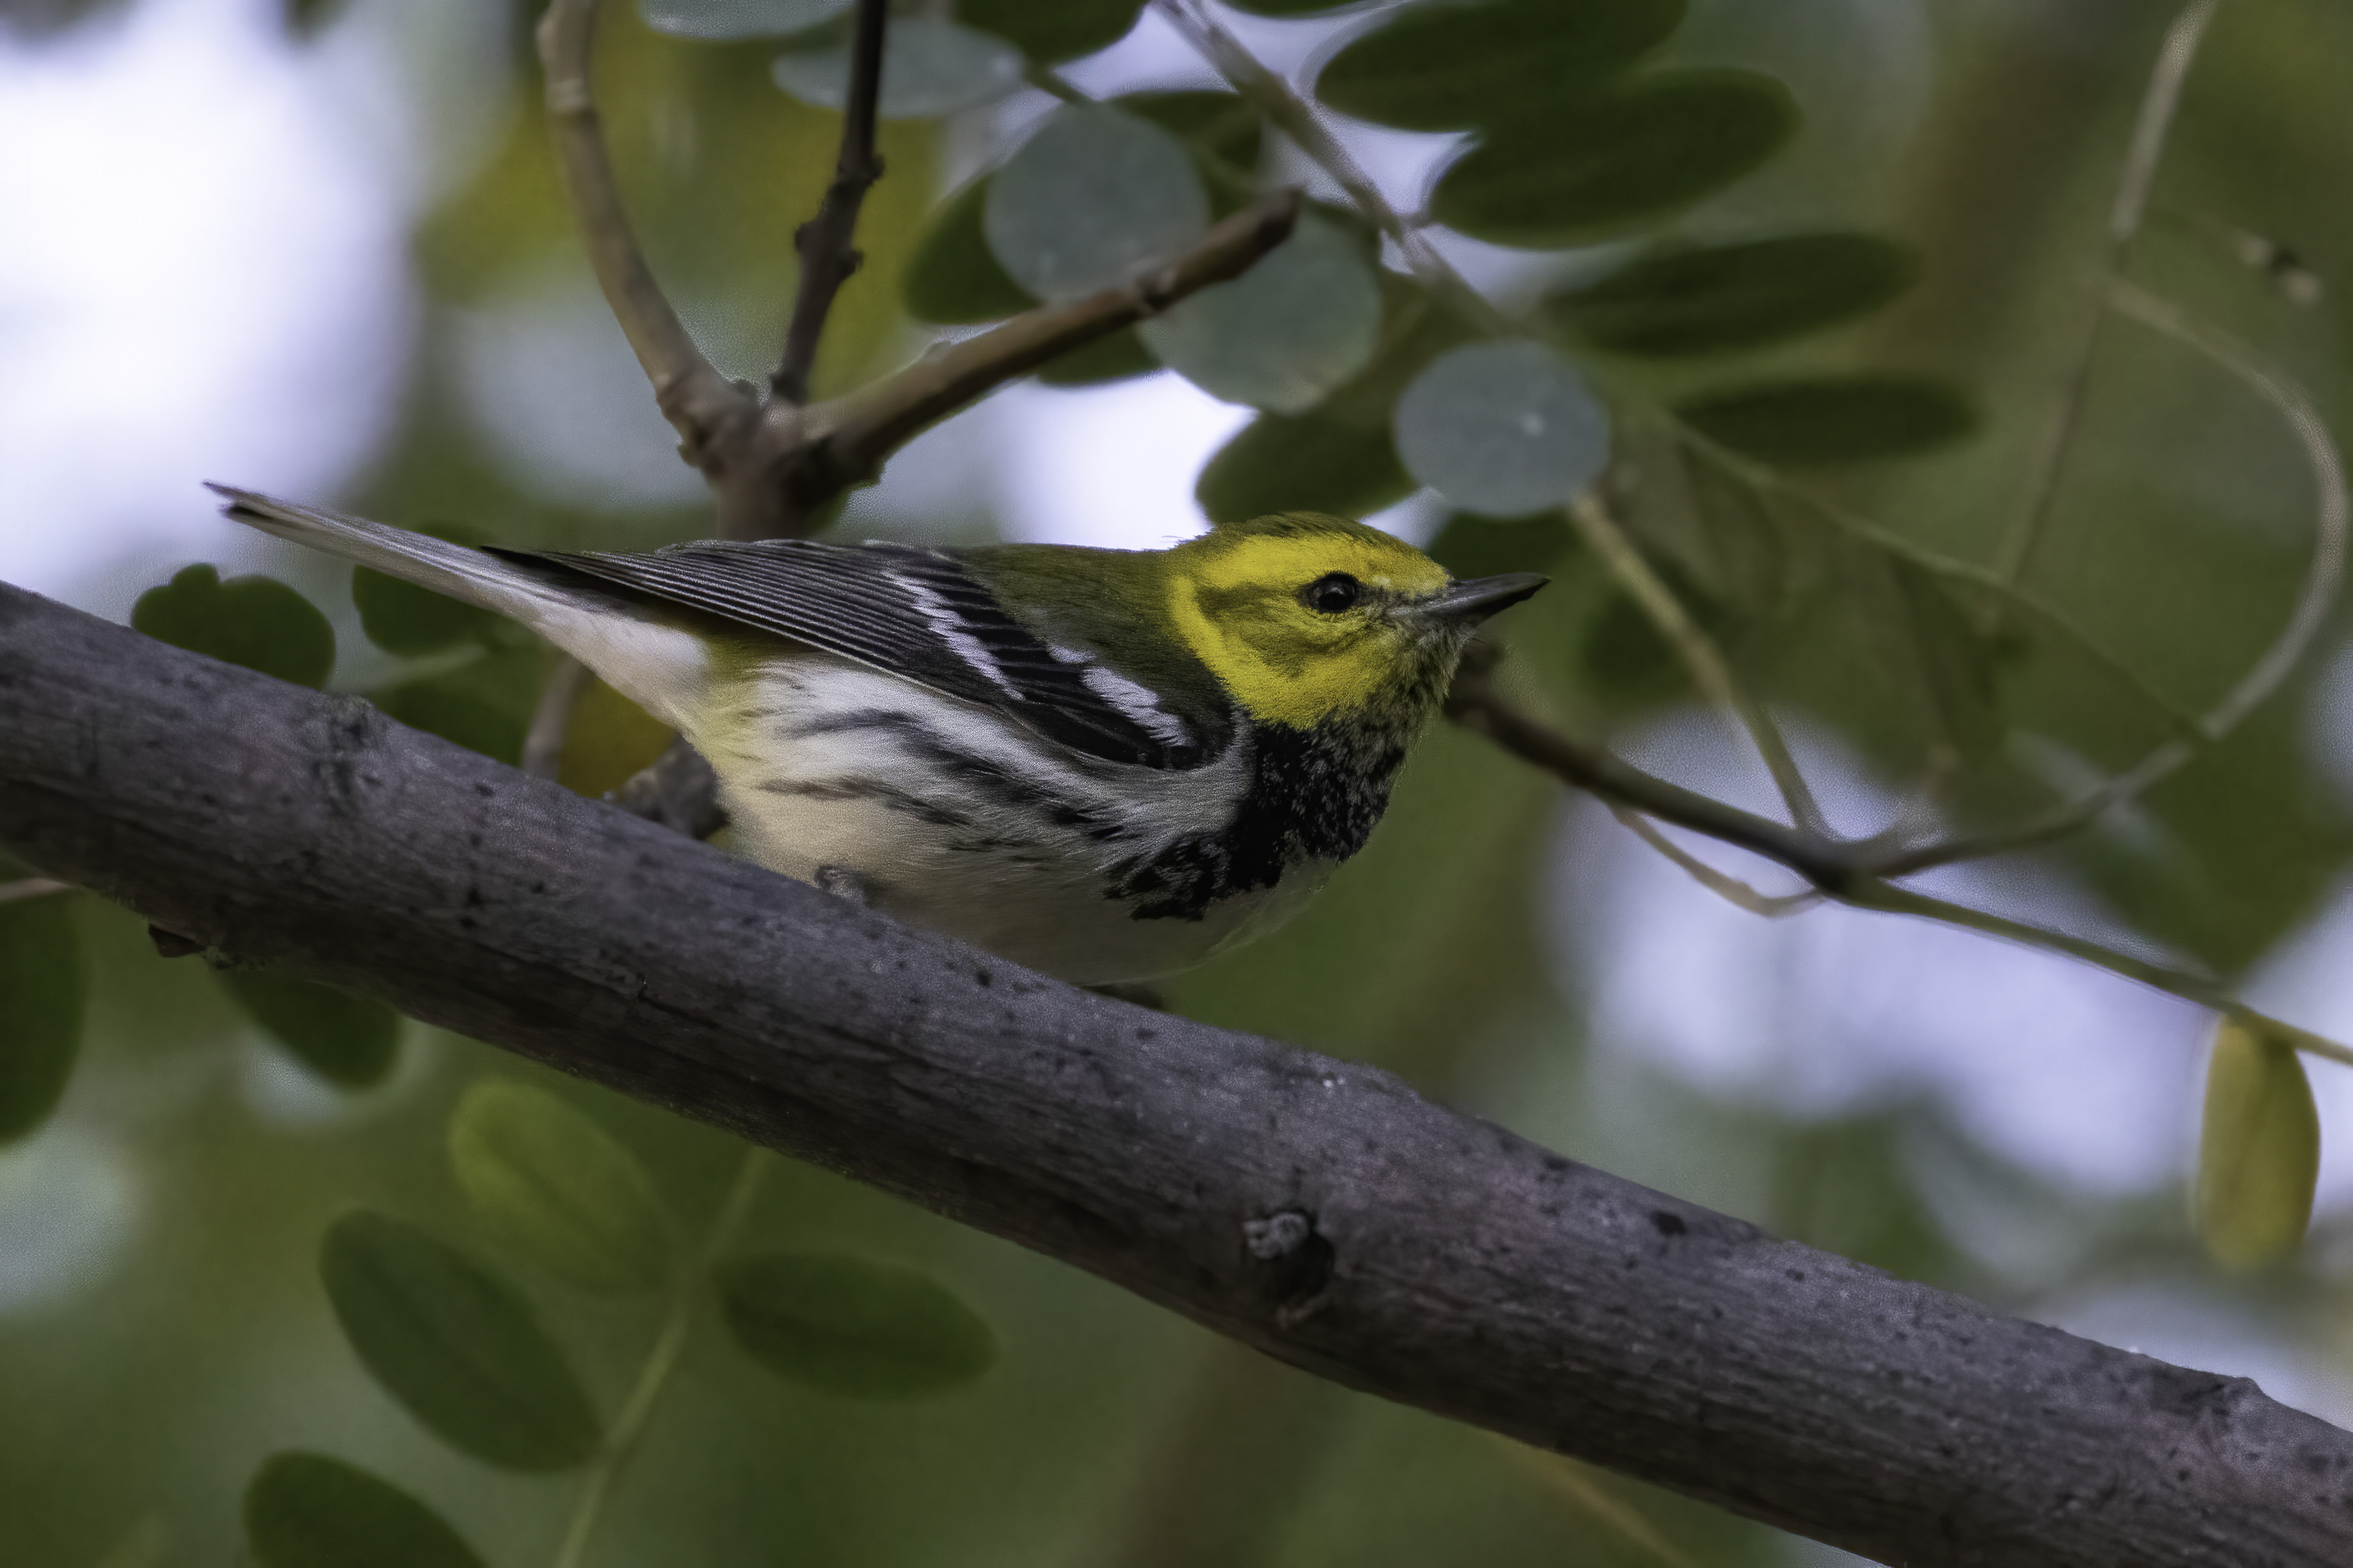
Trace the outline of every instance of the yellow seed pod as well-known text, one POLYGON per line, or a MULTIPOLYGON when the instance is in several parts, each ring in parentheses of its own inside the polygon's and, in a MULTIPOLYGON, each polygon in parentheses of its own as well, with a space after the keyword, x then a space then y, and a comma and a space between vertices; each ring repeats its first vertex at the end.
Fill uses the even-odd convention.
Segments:
POLYGON ((2309 1221, 2319 1162, 2320 1131, 2313 1097, 2297 1051, 2278 1035, 2236 1020, 2224 1020, 2218 1031, 2208 1075, 2193 1209, 2194 1225, 2210 1256, 2225 1268, 2252 1271, 2294 1254, 2309 1221))

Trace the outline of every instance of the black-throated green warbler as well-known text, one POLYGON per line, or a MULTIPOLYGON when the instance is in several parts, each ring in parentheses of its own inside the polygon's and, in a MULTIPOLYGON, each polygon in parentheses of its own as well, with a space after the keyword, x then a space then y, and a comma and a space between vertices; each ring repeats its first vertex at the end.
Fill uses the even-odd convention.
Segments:
POLYGON ((952 549, 796 542, 681 543, 646 555, 468 549, 415 532, 224 489, 230 517, 521 620, 682 734, 715 769, 739 847, 758 863, 1061 977, 1090 984, 1149 978, 1183 968, 1279 922, 1366 841, 1408 747, 1439 707, 1462 649, 1479 622, 1543 585, 1528 574, 1458 583, 1422 553, 1365 524, 1308 512, 1260 518, 1155 552, 1024 544, 952 549))

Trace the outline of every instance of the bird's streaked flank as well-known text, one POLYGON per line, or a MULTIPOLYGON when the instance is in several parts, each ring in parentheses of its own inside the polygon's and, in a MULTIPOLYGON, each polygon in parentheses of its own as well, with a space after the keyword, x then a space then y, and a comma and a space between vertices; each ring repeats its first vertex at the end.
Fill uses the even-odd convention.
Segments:
POLYGON ((472 549, 390 526, 217 486, 237 520, 510 616, 545 637, 681 734, 712 763, 739 846, 758 863, 1067 979, 1092 984, 1144 979, 1182 968, 1269 928, 1297 909, 1373 830, 1406 751, 1439 707, 1463 647, 1480 621, 1543 585, 1528 574, 1458 583, 1420 552, 1364 524, 1311 512, 1261 517, 1156 552, 1023 544, 952 549, 789 541, 687 542, 644 555, 472 549))

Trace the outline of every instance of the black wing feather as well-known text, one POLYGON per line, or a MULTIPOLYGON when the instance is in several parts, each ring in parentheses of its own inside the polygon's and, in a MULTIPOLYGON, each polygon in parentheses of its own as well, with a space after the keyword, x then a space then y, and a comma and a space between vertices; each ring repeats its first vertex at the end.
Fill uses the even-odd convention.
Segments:
POLYGON ((491 550, 502 558, 555 565, 595 581, 792 639, 999 711, 1083 753, 1116 762, 1165 768, 1194 767, 1208 759, 1189 731, 1171 715, 1155 731, 1087 683, 1084 665, 1058 656, 1008 612, 984 585, 943 552, 905 545, 774 541, 754 542, 706 542, 672 545, 649 554, 491 550))

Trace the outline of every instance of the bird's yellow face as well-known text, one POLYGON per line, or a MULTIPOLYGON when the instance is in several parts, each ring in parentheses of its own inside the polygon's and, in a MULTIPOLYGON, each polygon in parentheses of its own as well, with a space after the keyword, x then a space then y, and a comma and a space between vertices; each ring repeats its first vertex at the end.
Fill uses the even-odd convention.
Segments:
POLYGON ((1419 708, 1435 700, 1428 688, 1449 673, 1472 623, 1423 612, 1454 585, 1445 571, 1416 549, 1365 525, 1317 514, 1288 514, 1221 528, 1171 552, 1168 608, 1181 638, 1256 720, 1305 729, 1339 714, 1403 703, 1419 708))

